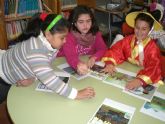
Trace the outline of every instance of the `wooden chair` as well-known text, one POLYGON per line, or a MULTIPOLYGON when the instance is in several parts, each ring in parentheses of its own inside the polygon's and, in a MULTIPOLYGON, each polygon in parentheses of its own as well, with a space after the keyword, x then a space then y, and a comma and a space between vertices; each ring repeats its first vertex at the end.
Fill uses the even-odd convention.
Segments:
POLYGON ((160 50, 161 52, 161 59, 162 71, 162 76, 165 81, 165 50, 160 50))

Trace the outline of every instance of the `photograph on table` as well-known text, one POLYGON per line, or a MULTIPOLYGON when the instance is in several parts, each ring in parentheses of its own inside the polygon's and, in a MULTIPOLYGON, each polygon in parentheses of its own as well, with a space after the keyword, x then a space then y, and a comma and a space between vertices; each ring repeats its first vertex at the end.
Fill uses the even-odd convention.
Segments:
POLYGON ((151 101, 152 102, 145 102, 143 106, 140 111, 141 112, 148 115, 161 120, 165 122, 165 94, 159 93, 161 92, 156 92, 151 101))
POLYGON ((77 70, 75 70, 71 67, 70 67, 68 63, 63 63, 65 64, 58 65, 57 67, 67 73, 74 77, 75 79, 80 80, 85 78, 89 75, 88 74, 84 75, 80 75, 75 71, 77 70))
POLYGON ((147 85, 144 87, 140 87, 136 89, 131 90, 125 89, 123 89, 123 93, 124 92, 135 97, 142 99, 149 102, 151 101, 153 97, 155 92, 157 91, 158 87, 153 85, 147 85))
POLYGON ((134 79, 136 77, 130 76, 130 75, 119 72, 117 72, 113 75, 110 75, 103 80, 104 83, 117 87, 123 89, 125 89, 125 87, 128 81, 130 81, 134 79))
MULTIPOLYGON (((55 72, 56 76, 59 76, 59 79, 64 82, 67 83, 69 82, 70 76, 70 75, 64 72, 55 72)), ((47 85, 42 84, 44 83, 39 82, 35 90, 38 91, 48 92, 53 93, 53 91, 47 87, 45 86, 47 85)), ((59 81, 59 80, 58 79, 58 81, 59 81)))
POLYGON ((95 113, 93 117, 89 120, 88 124, 130 124, 130 122, 132 118, 135 111, 135 108, 118 102, 116 101, 110 100, 112 99, 105 98, 105 99, 101 105, 95 113))
POLYGON ((95 62, 95 63, 92 67, 91 69, 90 67, 90 71, 89 76, 95 78, 99 80, 103 80, 109 75, 104 73, 103 74, 102 69, 104 69, 105 65, 106 64, 100 61, 97 62, 95 62))

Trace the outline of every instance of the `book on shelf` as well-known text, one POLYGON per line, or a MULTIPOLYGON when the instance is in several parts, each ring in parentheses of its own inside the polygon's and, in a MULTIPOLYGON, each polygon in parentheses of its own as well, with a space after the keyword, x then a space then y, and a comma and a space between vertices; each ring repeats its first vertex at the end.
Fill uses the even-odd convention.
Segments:
POLYGON ((6 27, 7 37, 8 41, 11 41, 19 36, 23 31, 26 27, 27 23, 27 20, 17 20, 19 21, 14 21, 8 22, 6 23, 6 27))
POLYGON ((165 122, 165 94, 159 93, 161 92, 156 92, 151 101, 151 102, 146 101, 142 107, 140 111, 141 112, 155 118, 165 122))
POLYGON ((77 4, 76 0, 61 0, 61 9, 63 10, 72 9, 77 6, 77 4))
POLYGON ((118 124, 130 124, 132 118, 136 109, 134 107, 130 106, 127 105, 110 99, 106 98, 104 100, 96 111, 92 117, 88 122, 88 124, 113 124, 111 123, 118 124))
POLYGON ((31 16, 36 13, 41 12, 42 12, 43 8, 42 10, 42 1, 40 0, 4 0, 4 4, 5 10, 4 8, 5 17, 8 18, 15 18, 21 16, 31 16))

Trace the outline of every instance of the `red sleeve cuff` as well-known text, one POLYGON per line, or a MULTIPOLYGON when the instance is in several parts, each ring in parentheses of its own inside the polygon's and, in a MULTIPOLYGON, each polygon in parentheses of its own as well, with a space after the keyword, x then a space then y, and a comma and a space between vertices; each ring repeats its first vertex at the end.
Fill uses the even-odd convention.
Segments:
POLYGON ((110 61, 105 61, 106 66, 107 65, 110 64, 114 65, 114 63, 110 61))

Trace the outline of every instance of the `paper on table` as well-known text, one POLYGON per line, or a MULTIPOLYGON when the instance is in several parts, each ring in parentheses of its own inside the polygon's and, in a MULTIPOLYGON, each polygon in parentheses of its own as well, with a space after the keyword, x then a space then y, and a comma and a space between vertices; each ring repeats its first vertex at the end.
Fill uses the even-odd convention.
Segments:
POLYGON ((120 123, 121 124, 129 124, 133 116, 136 109, 135 108, 121 103, 107 98, 104 99, 104 100, 93 116, 88 122, 88 124, 99 124, 99 122, 103 124, 103 123, 106 124, 116 123, 116 124, 120 123))
POLYGON ((163 121, 165 122, 165 94, 159 93, 161 92, 156 92, 151 101, 152 102, 145 102, 140 111, 141 112, 148 115, 163 121))

